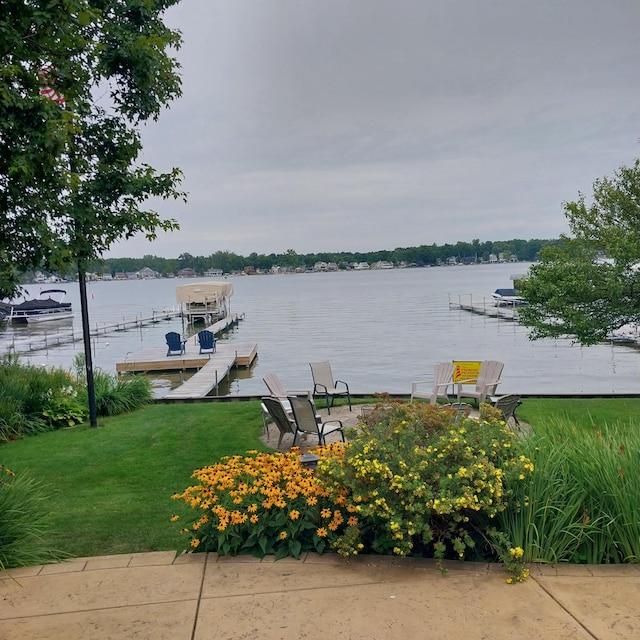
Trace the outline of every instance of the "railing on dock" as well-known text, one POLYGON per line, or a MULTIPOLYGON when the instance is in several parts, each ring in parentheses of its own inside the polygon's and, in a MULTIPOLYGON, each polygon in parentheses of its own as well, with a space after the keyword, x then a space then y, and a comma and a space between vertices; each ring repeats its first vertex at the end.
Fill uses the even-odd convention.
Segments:
POLYGON ((457 294, 457 302, 452 301, 452 294, 449 294, 449 307, 487 316, 501 318, 508 320, 518 321, 517 303, 509 301, 502 301, 498 304, 494 298, 471 294, 457 294))

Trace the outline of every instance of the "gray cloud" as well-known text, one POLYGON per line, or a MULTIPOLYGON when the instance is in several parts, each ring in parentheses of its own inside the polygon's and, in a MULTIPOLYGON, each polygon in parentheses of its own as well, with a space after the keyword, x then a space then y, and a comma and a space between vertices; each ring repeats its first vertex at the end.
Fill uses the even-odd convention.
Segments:
POLYGON ((183 168, 189 204, 157 203, 160 213, 179 219, 181 231, 162 235, 153 245, 136 238, 116 246, 110 255, 142 255, 149 252, 170 257, 185 251, 202 256, 224 249, 245 255, 252 252, 370 250, 472 239, 549 238, 567 230, 561 204, 591 190, 592 182, 638 156, 640 101, 640 12, 636 0, 570 0, 527 3, 516 0, 395 0, 263 0, 253 3, 230 0, 186 0, 168 13, 166 21, 183 32, 185 45, 177 55, 182 65, 184 97, 144 131, 145 159, 162 171, 174 165, 183 168))

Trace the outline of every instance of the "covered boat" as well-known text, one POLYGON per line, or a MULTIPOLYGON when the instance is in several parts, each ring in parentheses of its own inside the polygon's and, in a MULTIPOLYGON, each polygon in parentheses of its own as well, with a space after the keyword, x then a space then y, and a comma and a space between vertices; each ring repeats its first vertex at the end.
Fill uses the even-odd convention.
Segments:
POLYGON ((231 308, 230 299, 233 294, 233 285, 229 282, 218 282, 210 281, 183 285, 176 287, 176 300, 181 306, 183 315, 189 323, 202 322, 210 324, 228 316, 231 308))
POLYGON ((35 299, 25 301, 18 304, 10 304, 10 309, 8 313, 5 317, 6 322, 13 324, 27 324, 38 323, 47 321, 62 320, 73 318, 72 303, 63 301, 67 291, 60 289, 48 289, 40 292, 39 297, 35 299))
POLYGON ((498 288, 492 295, 495 306, 517 306, 525 304, 525 300, 521 296, 517 295, 516 289, 512 288, 498 288))

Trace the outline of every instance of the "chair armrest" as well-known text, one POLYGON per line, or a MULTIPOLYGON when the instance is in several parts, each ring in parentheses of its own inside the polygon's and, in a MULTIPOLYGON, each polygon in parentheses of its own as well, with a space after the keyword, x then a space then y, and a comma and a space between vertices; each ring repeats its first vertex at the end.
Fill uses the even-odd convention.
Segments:
POLYGON ((348 384, 345 382, 340 380, 336 380, 335 383, 336 387, 339 383, 340 384, 344 385, 347 391, 349 390, 348 384))
POLYGON ((323 384, 319 383, 315 383, 313 393, 321 393, 325 394, 328 392, 328 388, 323 384))
POLYGON ((338 424, 340 429, 344 428, 343 427, 343 424, 341 420, 336 419, 334 420, 328 420, 323 422, 319 425, 320 427, 320 431, 323 432, 325 426, 332 424, 330 423, 334 423, 338 424))
POLYGON ((286 393, 287 396, 291 396, 306 397, 311 398, 311 391, 307 389, 305 390, 287 390, 286 393))

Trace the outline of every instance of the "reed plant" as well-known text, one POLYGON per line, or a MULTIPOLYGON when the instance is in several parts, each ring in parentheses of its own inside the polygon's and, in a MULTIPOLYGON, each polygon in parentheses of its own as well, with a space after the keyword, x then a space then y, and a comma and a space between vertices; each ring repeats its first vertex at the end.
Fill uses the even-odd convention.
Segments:
POLYGON ((52 547, 50 541, 51 526, 50 511, 51 505, 48 494, 41 482, 36 480, 28 473, 17 474, 0 464, 0 569, 5 569, 54 561, 62 558, 63 554, 52 547))
POLYGON ((499 527, 515 545, 522 547, 525 562, 619 563, 640 561, 640 476, 637 471, 637 461, 640 457, 640 434, 634 425, 619 423, 585 426, 564 417, 542 421, 536 425, 533 433, 523 441, 524 453, 534 463, 535 471, 526 483, 513 484, 514 508, 500 513, 497 517, 499 527))

